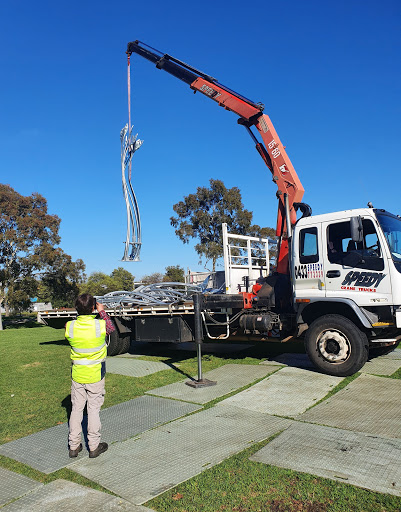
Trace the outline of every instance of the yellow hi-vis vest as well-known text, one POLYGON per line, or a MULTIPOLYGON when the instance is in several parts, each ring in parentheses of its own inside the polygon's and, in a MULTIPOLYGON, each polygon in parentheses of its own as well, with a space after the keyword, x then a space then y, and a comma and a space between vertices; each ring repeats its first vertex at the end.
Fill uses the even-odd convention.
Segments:
POLYGON ((67 322, 66 326, 65 335, 71 346, 72 374, 72 379, 76 382, 85 384, 98 382, 105 376, 105 361, 107 353, 106 336, 106 322, 95 318, 96 315, 79 315, 76 320, 67 322))

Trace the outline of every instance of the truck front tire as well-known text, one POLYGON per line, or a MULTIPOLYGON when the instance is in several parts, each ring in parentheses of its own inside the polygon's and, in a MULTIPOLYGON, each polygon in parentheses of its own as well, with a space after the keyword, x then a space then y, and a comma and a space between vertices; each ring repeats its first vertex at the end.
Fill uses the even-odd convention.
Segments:
POLYGON ((368 359, 368 340, 366 335, 349 319, 340 315, 330 314, 321 317, 312 322, 305 335, 305 349, 310 359, 316 367, 324 373, 331 375, 344 377, 352 375, 356 372, 361 369, 368 359))

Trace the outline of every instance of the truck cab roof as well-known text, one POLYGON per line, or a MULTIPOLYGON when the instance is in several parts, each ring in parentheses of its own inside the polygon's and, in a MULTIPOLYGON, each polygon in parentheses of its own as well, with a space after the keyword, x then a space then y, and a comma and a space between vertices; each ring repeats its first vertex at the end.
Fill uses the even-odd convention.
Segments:
POLYGON ((369 208, 360 208, 358 209, 352 209, 329 213, 314 215, 298 219, 297 224, 298 227, 313 225, 317 223, 337 221, 357 216, 368 217, 374 217, 375 209, 369 208))

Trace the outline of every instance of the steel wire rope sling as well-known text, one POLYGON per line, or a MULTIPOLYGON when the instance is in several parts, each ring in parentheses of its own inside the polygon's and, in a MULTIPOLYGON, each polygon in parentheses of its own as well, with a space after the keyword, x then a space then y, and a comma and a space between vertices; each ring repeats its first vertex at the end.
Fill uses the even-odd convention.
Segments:
POLYGON ((132 158, 134 153, 142 145, 143 141, 137 138, 139 134, 133 135, 133 127, 131 124, 131 89, 130 66, 130 56, 128 53, 127 78, 128 100, 128 124, 120 131, 121 151, 122 186, 127 212, 127 230, 124 251, 124 255, 121 261, 139 261, 141 246, 141 226, 139 208, 137 200, 131 183, 132 165, 132 158))

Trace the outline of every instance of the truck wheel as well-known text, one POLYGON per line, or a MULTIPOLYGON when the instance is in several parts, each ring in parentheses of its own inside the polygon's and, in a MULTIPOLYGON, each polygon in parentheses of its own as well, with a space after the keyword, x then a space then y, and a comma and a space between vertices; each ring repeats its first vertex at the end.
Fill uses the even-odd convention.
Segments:
POLYGON ((108 344, 107 351, 107 356, 114 356, 128 352, 130 345, 131 337, 130 339, 131 333, 127 333, 119 334, 117 329, 111 333, 108 340, 106 339, 108 344))
POLYGON ((106 339, 108 345, 107 348, 107 355, 110 356, 114 356, 119 354, 120 348, 120 339, 118 331, 116 329, 109 335, 108 340, 106 339))
POLYGON ((336 376, 348 376, 352 375, 360 369, 366 362, 368 358, 368 343, 367 336, 349 319, 339 315, 333 314, 323 316, 315 320, 310 326, 306 332, 305 339, 305 348, 308 355, 315 366, 324 373, 336 376))
POLYGON ((120 334, 120 342, 119 340, 120 348, 118 354, 123 354, 128 352, 130 347, 131 341, 131 334, 129 333, 123 333, 125 334, 120 334))

